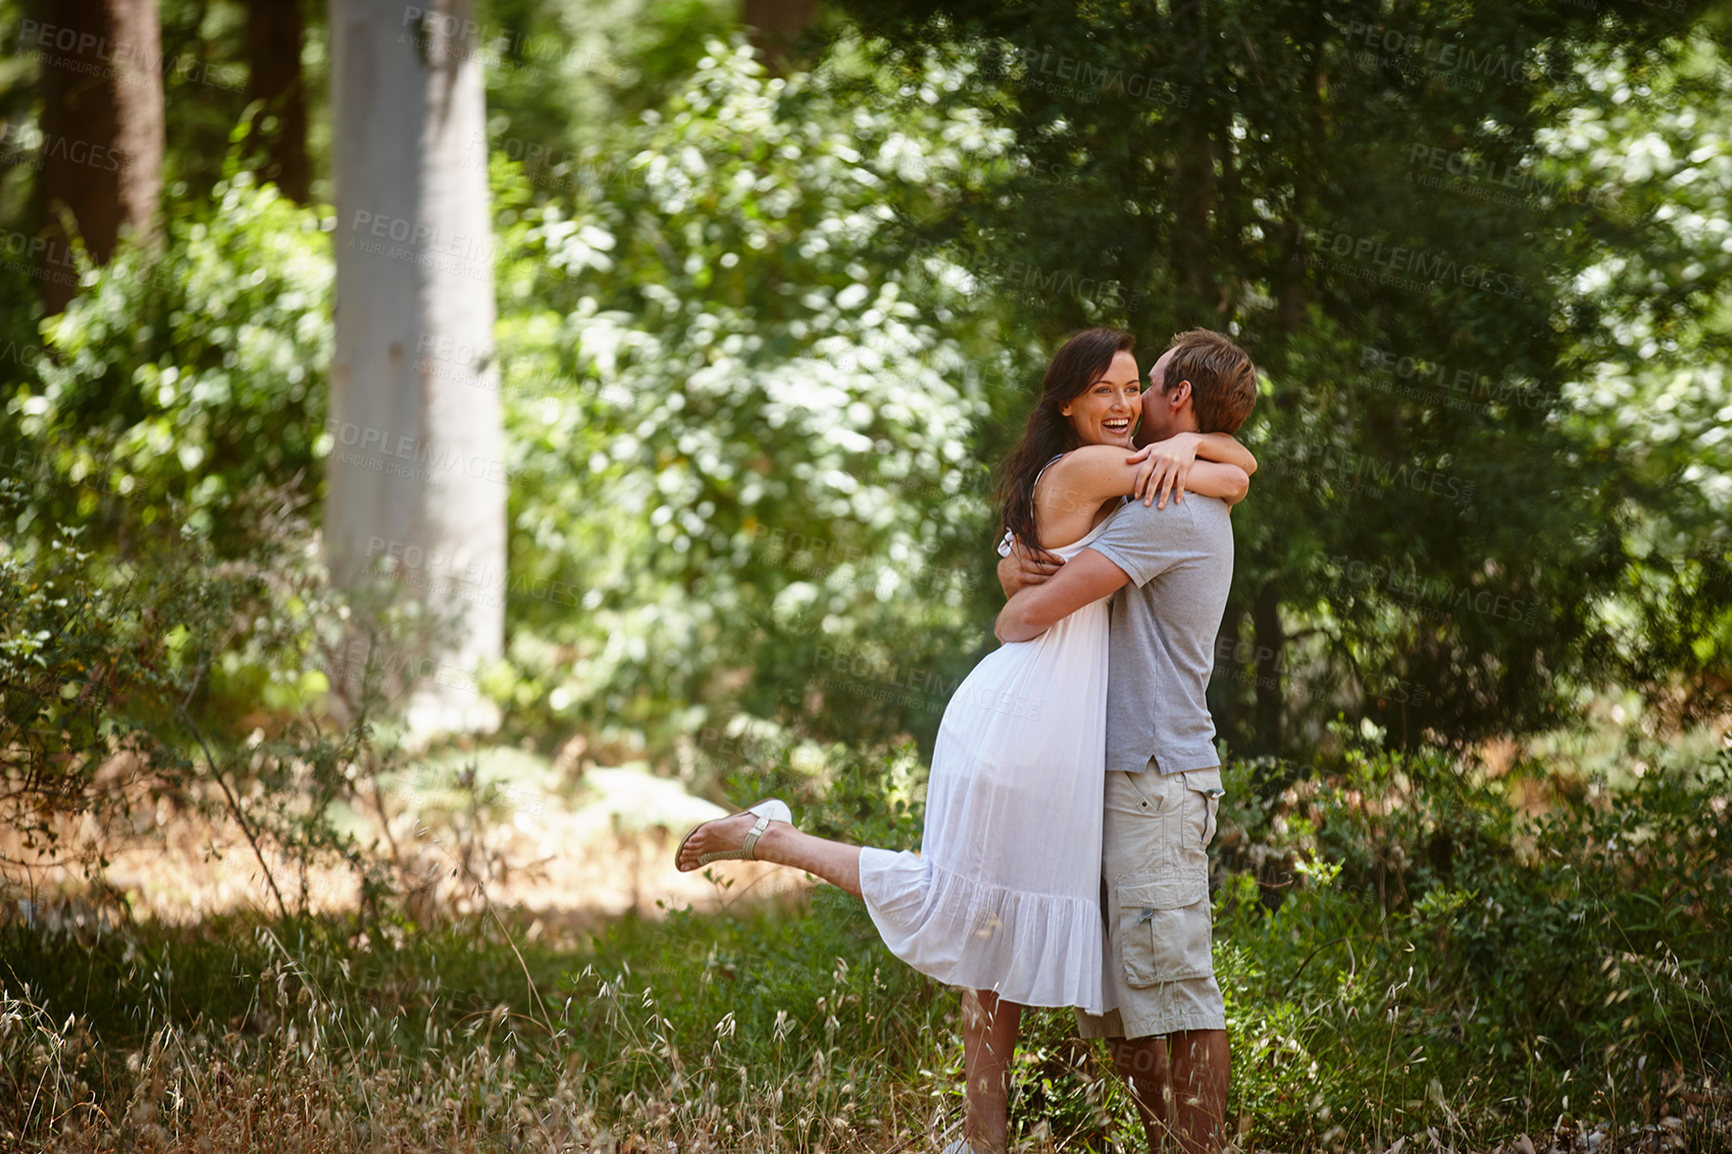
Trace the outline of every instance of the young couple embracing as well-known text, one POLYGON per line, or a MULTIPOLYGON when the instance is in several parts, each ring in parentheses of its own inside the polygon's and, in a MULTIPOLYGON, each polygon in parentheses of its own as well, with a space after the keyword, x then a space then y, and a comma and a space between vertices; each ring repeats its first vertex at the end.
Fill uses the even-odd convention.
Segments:
POLYGON ((1052 358, 1021 442, 1003 467, 999 495, 1005 538, 998 572, 1008 598, 995 627, 1003 646, 977 664, 947 705, 934 748, 920 852, 860 847, 799 832, 786 805, 774 799, 696 828, 678 849, 678 868, 691 871, 717 860, 755 859, 803 869, 862 898, 890 951, 924 974, 961 988, 967 1107, 963 1136, 945 1154, 1004 1151, 1009 1074, 1023 1006, 1073 1007, 1083 1036, 1104 1038, 1142 1118, 1151 1149, 1213 1150, 1223 1145, 1229 1054, 1222 994, 1213 974, 1207 852, 1223 790, 1205 695, 1234 562, 1229 507, 1244 497, 1257 462, 1232 438, 1255 404, 1257 384, 1252 360, 1227 337, 1202 329, 1176 335, 1142 382, 1129 333, 1093 328, 1071 337, 1052 358))

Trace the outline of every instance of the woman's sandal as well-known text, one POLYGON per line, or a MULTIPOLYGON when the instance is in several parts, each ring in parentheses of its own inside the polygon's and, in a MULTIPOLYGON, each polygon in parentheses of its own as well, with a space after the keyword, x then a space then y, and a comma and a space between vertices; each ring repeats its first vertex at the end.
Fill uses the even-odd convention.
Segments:
MULTIPOLYGON (((747 834, 740 849, 731 851, 719 851, 700 855, 695 868, 701 868, 716 861, 731 860, 755 860, 754 848, 759 839, 767 829, 771 821, 781 821, 792 824, 791 810, 785 803, 777 799, 765 799, 741 812, 757 815, 759 819, 747 834)), ((685 836, 676 851, 676 862, 693 835, 710 822, 703 822, 694 827, 685 836)))

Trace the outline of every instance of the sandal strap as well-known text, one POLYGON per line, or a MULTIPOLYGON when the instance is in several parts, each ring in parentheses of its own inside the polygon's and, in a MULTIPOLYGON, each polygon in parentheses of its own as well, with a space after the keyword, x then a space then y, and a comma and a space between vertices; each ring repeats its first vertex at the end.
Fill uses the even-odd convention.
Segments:
MULTIPOLYGON (((776 799, 765 799, 743 812, 756 815, 758 819, 743 841, 739 849, 701 854, 697 860, 697 866, 702 867, 716 861, 733 860, 756 860, 755 845, 774 820, 792 821, 791 814, 786 804, 776 799)), ((699 830, 709 823, 705 822, 694 827, 681 842, 681 850, 699 830)))
POLYGON ((744 856, 744 860, 757 860, 754 851, 756 843, 769 826, 771 819, 767 816, 760 816, 745 838, 740 851, 744 856))

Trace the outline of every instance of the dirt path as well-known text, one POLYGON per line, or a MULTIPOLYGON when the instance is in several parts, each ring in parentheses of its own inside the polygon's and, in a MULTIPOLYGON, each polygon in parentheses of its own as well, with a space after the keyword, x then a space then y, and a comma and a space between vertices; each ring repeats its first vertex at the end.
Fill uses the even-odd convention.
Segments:
MULTIPOLYGON (((569 937, 630 910, 653 919, 672 909, 718 910, 742 902, 795 902, 815 884, 802 874, 759 863, 725 863, 694 874, 681 874, 671 864, 678 840, 695 823, 725 815, 727 810, 685 792, 678 783, 632 768, 589 769, 575 799, 557 792, 530 766, 506 784, 494 783, 492 806, 478 815, 454 791, 397 785, 385 793, 390 829, 370 807, 345 815, 344 826, 364 844, 377 843, 388 859, 394 844, 412 914, 474 914, 491 904, 528 927, 529 936, 569 937)), ((238 828, 165 807, 137 819, 135 830, 98 832, 85 823, 64 832, 69 844, 89 846, 100 836, 110 863, 103 875, 108 885, 125 896, 135 917, 183 923, 249 908, 274 910, 276 902, 260 862, 238 828)), ((79 916, 90 906, 89 888, 73 870, 39 864, 31 868, 7 867, 0 877, 6 908, 0 917, 79 916)), ((360 900, 359 878, 347 868, 325 867, 309 870, 305 878, 283 856, 265 853, 277 889, 292 908, 303 900, 313 912, 353 911, 360 900)), ((0 857, 30 861, 22 846, 6 846, 0 857)))

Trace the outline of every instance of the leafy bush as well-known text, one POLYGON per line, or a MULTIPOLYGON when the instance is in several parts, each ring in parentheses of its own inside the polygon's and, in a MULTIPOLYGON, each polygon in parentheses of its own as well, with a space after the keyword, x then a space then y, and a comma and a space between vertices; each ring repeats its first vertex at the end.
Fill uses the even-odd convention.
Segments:
POLYGON ((163 254, 124 245, 108 267, 86 270, 80 295, 61 316, 48 321, 32 372, 12 388, 0 426, 0 450, 35 481, 31 512, 52 524, 88 524, 90 546, 131 551, 172 520, 194 527, 226 556, 241 556, 258 543, 272 494, 316 495, 331 343, 330 302, 333 268, 324 220, 238 172, 217 187, 211 200, 171 215, 163 254), (181 517, 170 518, 173 501, 185 506, 181 517))
POLYGON ((989 382, 1006 375, 1004 354, 967 343, 968 275, 936 253, 900 249, 896 213, 916 199, 954 195, 968 165, 989 163, 998 143, 977 116, 901 118, 837 98, 845 79, 826 72, 767 79, 743 46, 713 45, 683 95, 577 166, 573 196, 535 204, 527 181, 496 158, 507 251, 501 263, 501 348, 513 458, 512 601, 517 658, 527 671, 517 703, 601 726, 701 727, 738 710, 802 722, 816 739, 934 732, 939 711, 909 682, 955 684, 979 640, 966 630, 992 555, 984 495, 986 463, 972 458, 971 437, 989 382))
POLYGON ((1627 791, 1611 792, 1601 783, 1559 791, 1539 814, 1525 814, 1511 803, 1521 781, 1483 781, 1446 756, 1353 758, 1340 777, 1298 784, 1272 812, 1239 811, 1250 832, 1287 849, 1305 879, 1272 911, 1247 873, 1229 876, 1219 904, 1218 952, 1237 1042, 1235 1077, 1242 1108, 1294 1145, 1376 1142, 1435 1126, 1474 1146, 1553 1127, 1560 1113, 1622 1127, 1686 1114, 1688 1096, 1725 1077, 1732 1048, 1732 979, 1720 945, 1732 927, 1731 753, 1703 766, 1647 769, 1627 791))
MULTIPOLYGON (((331 822, 331 806, 350 795, 355 765, 366 745, 368 719, 363 708, 344 729, 307 709, 322 696, 343 611, 308 554, 306 525, 278 519, 263 527, 269 547, 244 559, 218 561, 198 534, 168 526, 137 546, 131 559, 104 558, 78 546, 83 533, 62 527, 41 536, 33 550, 0 551, 0 811, 29 863, 79 867, 100 884, 104 838, 79 832, 81 821, 104 825, 159 806, 221 814, 237 822, 260 859, 279 913, 287 915, 291 901, 264 860, 269 847, 299 866, 302 888, 296 908, 306 910, 306 865, 329 854, 365 867, 358 847, 331 822)), ((21 483, 0 482, 0 515, 15 523, 29 496, 21 483)))

